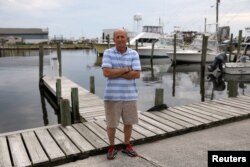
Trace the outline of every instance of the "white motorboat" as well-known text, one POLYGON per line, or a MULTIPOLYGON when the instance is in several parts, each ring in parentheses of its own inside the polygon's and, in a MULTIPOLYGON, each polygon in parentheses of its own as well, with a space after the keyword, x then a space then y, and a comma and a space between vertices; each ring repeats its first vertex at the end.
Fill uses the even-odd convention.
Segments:
POLYGON ((248 74, 249 76, 250 72, 250 62, 245 62, 247 63, 238 62, 240 63, 225 63, 225 65, 223 69, 223 72, 227 74, 234 74, 232 75, 241 74, 248 74))
MULTIPOLYGON (((186 48, 177 48, 176 55, 176 62, 184 62, 193 63, 197 63, 201 62, 202 52, 202 38, 198 37, 194 39, 194 40, 190 46, 186 48)), ((212 37, 210 37, 210 38, 208 41, 206 57, 206 62, 213 62, 215 57, 218 55, 218 43, 216 39, 212 39, 212 37)), ((174 55, 173 51, 168 51, 167 54, 173 61, 173 55, 174 55)))
MULTIPOLYGON (((174 49, 173 44, 173 38, 172 36, 168 36, 163 33, 163 27, 161 26, 143 26, 143 31, 130 41, 130 44, 134 46, 135 45, 137 45, 137 51, 140 56, 140 58, 150 58, 153 53, 153 58, 163 58, 163 57, 167 58, 169 57, 166 53, 167 51, 171 51, 174 49), (152 48, 154 42, 154 47, 153 52, 152 54, 152 48)), ((183 38, 181 37, 182 38, 177 38, 177 45, 182 45, 183 42, 183 38)))
MULTIPOLYGON (((169 36, 167 37, 160 37, 154 45, 153 54, 152 51, 152 44, 150 45, 145 46, 141 46, 137 48, 137 51, 141 58, 146 58, 151 57, 152 53, 154 58, 169 58, 169 55, 166 54, 168 53, 166 52, 173 51, 174 47, 173 44, 173 37, 169 36)), ((179 47, 183 44, 183 40, 182 38, 178 38, 177 40, 177 44, 179 47)))

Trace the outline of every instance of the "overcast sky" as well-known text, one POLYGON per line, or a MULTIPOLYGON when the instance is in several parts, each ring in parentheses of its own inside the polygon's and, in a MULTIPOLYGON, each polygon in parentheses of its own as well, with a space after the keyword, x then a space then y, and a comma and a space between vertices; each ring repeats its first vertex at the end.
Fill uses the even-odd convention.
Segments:
MULTIPOLYGON (((62 35, 67 38, 73 37, 76 39, 82 36, 89 38, 101 37, 103 29, 117 28, 124 27, 132 31, 136 29, 136 24, 133 18, 135 14, 140 13, 142 17, 141 25, 159 25, 159 17, 164 25, 164 31, 167 33, 173 32, 175 26, 179 26, 181 30, 203 31, 204 29, 205 18, 207 18, 207 23, 213 25, 206 28, 211 31, 216 30, 214 25, 216 18, 216 0, 0 0, 0 27, 5 28, 13 27, 14 28, 49 28, 49 35, 51 38, 62 35)), ((237 34, 240 29, 244 30, 246 27, 250 27, 250 0, 220 0, 219 11, 219 26, 230 26, 231 30, 231 33, 237 34)))

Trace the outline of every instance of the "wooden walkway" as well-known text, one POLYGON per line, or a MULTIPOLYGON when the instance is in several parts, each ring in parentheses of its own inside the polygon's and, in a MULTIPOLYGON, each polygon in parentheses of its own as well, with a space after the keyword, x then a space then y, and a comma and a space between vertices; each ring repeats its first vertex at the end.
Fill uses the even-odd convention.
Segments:
MULTIPOLYGON (((102 119, 104 119, 104 101, 94 94, 91 93, 87 90, 75 83, 65 77, 62 77, 61 80, 62 94, 62 98, 64 99, 68 99, 71 105, 71 88, 78 88, 79 100, 79 110, 82 122, 83 121, 92 121, 102 119)), ((43 79, 44 84, 56 97, 56 79, 55 77, 51 77, 45 76, 43 79)))
MULTIPOLYGON (((91 120, 91 121, 79 123, 64 127, 60 125, 51 126, 8 133, 0 134, 0 166, 8 167, 11 166, 52 166, 95 155, 100 154, 105 152, 108 145, 108 139, 106 133, 106 125, 104 119, 91 120)), ((207 102, 203 102, 187 105, 172 107, 162 111, 152 112, 140 112, 139 117, 139 124, 134 126, 131 142, 135 145, 153 141, 185 133, 192 131, 199 130, 218 125, 239 120, 245 119, 250 117, 250 112, 249 108, 250 100, 250 95, 246 95, 235 98, 224 98, 207 102)), ((116 144, 121 144, 123 140, 123 127, 121 122, 117 131, 116 144)), ((88 95, 93 97, 93 99, 96 99, 95 95, 88 95)), ((99 105, 101 111, 103 110, 102 105, 99 105)), ((89 94, 86 90, 85 93, 89 94)), ((90 101, 88 98, 86 101, 90 101)))

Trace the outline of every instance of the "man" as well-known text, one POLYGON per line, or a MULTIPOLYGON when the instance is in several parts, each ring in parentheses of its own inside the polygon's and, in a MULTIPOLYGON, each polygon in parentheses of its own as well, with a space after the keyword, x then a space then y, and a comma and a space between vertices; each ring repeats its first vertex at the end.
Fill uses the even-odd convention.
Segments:
POLYGON ((138 97, 138 92, 136 86, 135 79, 140 77, 140 73, 141 67, 138 53, 132 49, 128 48, 126 44, 128 40, 127 32, 123 29, 117 29, 114 33, 113 39, 115 44, 115 47, 105 50, 102 63, 103 75, 107 77, 107 81, 104 96, 105 113, 106 117, 107 125, 107 133, 109 140, 110 144, 107 155, 107 159, 114 159, 117 153, 114 142, 115 138, 116 128, 118 126, 120 118, 122 118, 124 126, 124 149, 121 151, 132 157, 138 156, 137 154, 133 149, 130 143, 130 140, 132 132, 132 125, 138 123, 138 119, 137 106, 136 102, 138 97))

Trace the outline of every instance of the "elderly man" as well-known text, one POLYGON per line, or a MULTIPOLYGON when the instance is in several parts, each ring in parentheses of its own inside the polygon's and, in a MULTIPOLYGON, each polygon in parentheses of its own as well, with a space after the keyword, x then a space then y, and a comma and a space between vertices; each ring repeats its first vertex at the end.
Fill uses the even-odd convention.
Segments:
POLYGON ((104 94, 105 114, 107 123, 107 133, 109 140, 110 144, 107 155, 107 159, 114 159, 117 153, 117 149, 115 147, 115 137, 116 129, 118 125, 121 117, 124 125, 124 149, 121 151, 129 156, 134 157, 138 155, 133 149, 130 140, 132 132, 132 125, 138 123, 137 103, 138 93, 136 85, 135 79, 140 77, 140 73, 141 67, 138 53, 132 49, 128 48, 126 44, 128 40, 127 32, 123 29, 117 29, 114 33, 113 39, 115 43, 115 47, 105 50, 103 57, 102 64, 103 74, 107 79, 106 86, 104 94))

